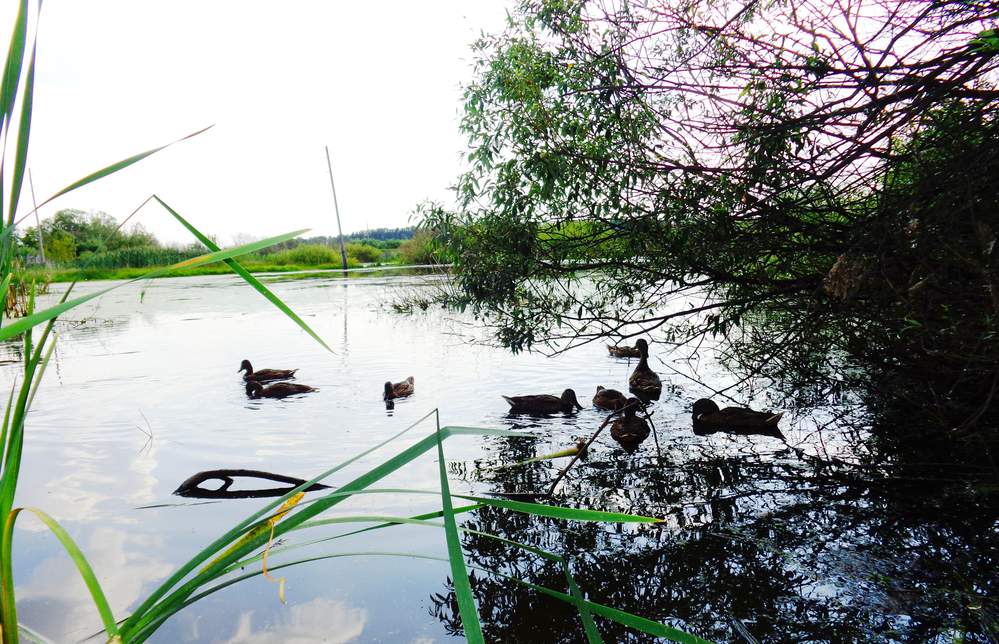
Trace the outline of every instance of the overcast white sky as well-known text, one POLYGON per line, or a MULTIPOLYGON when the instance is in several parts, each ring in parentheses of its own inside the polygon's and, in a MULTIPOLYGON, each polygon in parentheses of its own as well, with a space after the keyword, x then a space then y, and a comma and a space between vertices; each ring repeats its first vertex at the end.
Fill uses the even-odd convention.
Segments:
MULTIPOLYGON (((122 219, 153 191, 204 231, 228 243, 239 233, 262 237, 309 226, 314 234, 336 234, 324 147, 329 144, 345 233, 370 227, 407 225, 411 209, 424 198, 451 200, 448 188, 461 168, 465 141, 458 131, 462 83, 471 78, 471 43, 481 32, 501 29, 508 0, 410 2, 256 2, 225 0, 101 1, 45 0, 39 30, 35 106, 29 160, 39 200, 100 167, 215 123, 214 129, 43 207, 43 218, 67 207, 104 211, 122 219)), ((164 241, 191 241, 188 235, 165 213, 147 205, 139 221, 164 241)), ((0 12, 4 50, 12 27, 14 2, 8 1, 0 12)), ((24 196, 20 212, 30 211, 30 196, 24 196)))

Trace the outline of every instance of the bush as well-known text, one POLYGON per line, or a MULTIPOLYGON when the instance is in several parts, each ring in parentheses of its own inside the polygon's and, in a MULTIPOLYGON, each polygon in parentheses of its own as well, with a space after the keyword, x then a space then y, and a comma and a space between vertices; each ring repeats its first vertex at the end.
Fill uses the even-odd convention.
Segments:
POLYGON ((121 248, 117 250, 97 253, 89 253, 77 260, 75 266, 81 269, 99 269, 140 268, 170 265, 202 254, 207 251, 190 248, 183 249, 153 246, 142 246, 138 247, 121 248))
POLYGON ((402 243, 399 247, 399 254, 401 259, 404 264, 427 264, 435 262, 434 249, 434 236, 429 230, 418 230, 413 238, 402 243))
POLYGON ((370 263, 379 261, 383 254, 382 250, 366 243, 348 243, 346 246, 348 257, 356 260, 361 263, 370 263))

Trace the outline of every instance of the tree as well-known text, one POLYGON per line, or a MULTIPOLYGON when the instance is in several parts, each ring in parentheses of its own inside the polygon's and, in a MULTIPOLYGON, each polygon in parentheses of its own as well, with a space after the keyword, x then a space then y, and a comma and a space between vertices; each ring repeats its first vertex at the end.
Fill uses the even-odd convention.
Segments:
POLYGON ((699 0, 681 4, 525 0, 513 14, 506 31, 479 41, 476 79, 467 89, 463 128, 471 141, 470 168, 458 181, 459 210, 433 209, 428 218, 454 267, 456 290, 451 303, 470 308, 495 324, 498 340, 516 351, 542 344, 555 351, 600 338, 655 332, 660 341, 682 343, 713 334, 727 341, 727 358, 748 373, 786 379, 796 371, 816 396, 829 395, 829 355, 839 351, 866 360, 868 378, 906 362, 949 381, 975 382, 970 395, 942 424, 975 422, 999 386, 999 343, 990 342, 997 325, 995 233, 999 226, 995 181, 970 181, 969 169, 996 169, 999 39, 992 25, 999 15, 996 2, 851 0, 831 6, 821 1, 737 4, 699 0))

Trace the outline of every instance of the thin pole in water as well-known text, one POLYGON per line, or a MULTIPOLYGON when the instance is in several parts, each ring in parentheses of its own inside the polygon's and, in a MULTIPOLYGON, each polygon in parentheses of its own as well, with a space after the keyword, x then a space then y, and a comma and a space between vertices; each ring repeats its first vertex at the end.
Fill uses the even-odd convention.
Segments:
POLYGON ((36 230, 38 238, 39 248, 41 259, 43 264, 47 264, 45 256, 43 236, 38 213, 38 208, 36 200, 31 171, 28 167, 28 173, 29 183, 36 220, 36 230))
POLYGON ((329 151, 328 146, 325 146, 326 154, 335 210, 338 228, 338 238, 342 261, 343 269, 345 272, 348 268, 347 259, 340 220, 339 211, 333 176, 329 151))

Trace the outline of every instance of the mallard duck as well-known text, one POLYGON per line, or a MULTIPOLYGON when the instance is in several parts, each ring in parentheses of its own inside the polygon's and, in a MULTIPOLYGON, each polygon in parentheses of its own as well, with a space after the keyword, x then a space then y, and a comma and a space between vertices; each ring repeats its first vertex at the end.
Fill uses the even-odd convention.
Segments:
POLYGON ((636 416, 636 412, 641 408, 641 401, 636 398, 629 398, 626 402, 624 415, 613 422, 610 429, 612 438, 629 451, 633 450, 649 436, 650 428, 646 420, 636 416))
POLYGON ((413 375, 400 382, 394 384, 388 380, 384 386, 384 392, 383 396, 384 400, 388 401, 396 398, 405 397, 413 394, 415 389, 415 380, 413 375))
POLYGON ((636 347, 622 346, 606 345, 610 356, 620 358, 636 358, 640 357, 640 351, 636 343, 636 347))
POLYGON ((728 407, 721 409, 710 399, 699 399, 692 406, 692 418, 695 429, 712 430, 730 430, 746 433, 755 433, 751 430, 767 430, 771 433, 777 430, 777 425, 784 413, 761 412, 741 407, 728 407))
POLYGON ((265 387, 265 386, 255 381, 250 381, 246 383, 246 393, 251 398, 283 398, 292 395, 311 392, 318 391, 316 388, 302 384, 279 382, 265 387))
POLYGON ((597 386, 595 394, 592 401, 596 407, 610 411, 615 411, 624 407, 626 403, 627 399, 621 392, 613 389, 607 389, 601 386, 597 386))
POLYGON ((639 339, 635 344, 640 352, 641 359, 629 378, 629 389, 643 400, 658 400, 661 394, 662 384, 660 377, 648 367, 648 343, 643 339, 639 339))
POLYGON ((517 414, 551 414, 561 412, 571 412, 575 408, 581 410, 582 406, 578 403, 575 393, 572 389, 566 389, 560 397, 546 394, 540 395, 514 396, 515 397, 502 396, 511 405, 510 413, 517 414))
POLYGON ((284 380, 293 378, 298 369, 285 370, 273 369, 262 369, 256 372, 249 361, 244 359, 241 363, 239 373, 245 371, 244 380, 249 381, 263 382, 277 380, 284 380))

